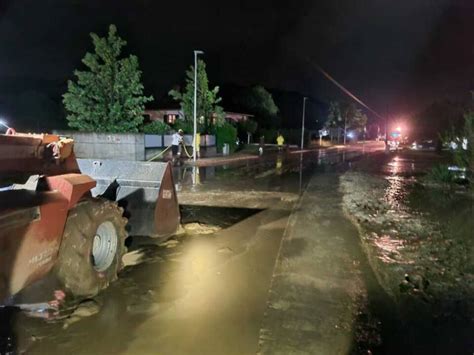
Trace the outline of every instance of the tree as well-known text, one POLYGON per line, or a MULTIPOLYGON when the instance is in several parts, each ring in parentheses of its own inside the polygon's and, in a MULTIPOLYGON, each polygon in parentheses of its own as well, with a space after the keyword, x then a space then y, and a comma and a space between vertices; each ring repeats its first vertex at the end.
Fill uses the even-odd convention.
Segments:
POLYGON ((254 134, 257 131, 258 123, 251 119, 246 119, 248 120, 240 121, 237 125, 238 135, 240 140, 244 140, 245 141, 250 139, 250 136, 254 134))
POLYGON ((461 129, 464 123, 464 115, 466 111, 472 110, 472 102, 454 101, 445 99, 434 102, 413 117, 413 128, 410 135, 416 139, 436 138, 448 131, 452 129, 458 130, 461 129))
POLYGON ((347 128, 353 130, 362 131, 367 124, 368 119, 366 115, 352 103, 347 108, 345 114, 347 124, 347 128))
POLYGON ((217 127, 216 130, 217 150, 222 151, 224 144, 228 144, 232 153, 236 149, 237 132, 237 128, 230 123, 224 122, 222 125, 217 127))
MULTIPOLYGON (((225 120, 225 116, 223 108, 218 104, 222 101, 218 95, 220 87, 216 86, 212 89, 209 89, 209 83, 206 69, 206 65, 203 60, 199 60, 197 68, 197 88, 196 113, 198 120, 198 130, 204 133, 211 131, 213 126, 221 126, 225 120)), ((169 95, 175 100, 179 102, 186 121, 192 121, 194 118, 194 66, 190 66, 189 70, 186 71, 186 81, 185 88, 183 92, 174 89, 169 91, 169 95)))
POLYGON ((99 37, 96 33, 91 33, 95 53, 87 53, 81 62, 88 68, 84 71, 75 70, 76 81, 69 80, 67 92, 63 96, 63 102, 67 111, 67 119, 70 127, 83 131, 116 132, 138 132, 138 128, 142 125, 145 103, 154 99, 143 95, 143 86, 137 57, 133 55, 125 58, 120 58, 126 42, 117 35, 117 28, 113 25, 109 25, 108 37, 99 37))
POLYGON ((460 167, 467 168, 472 172, 474 172, 474 110, 469 110, 464 115, 463 127, 457 130, 453 125, 451 132, 445 135, 443 140, 445 144, 450 145, 455 142, 456 148, 452 149, 453 156, 455 164, 459 165, 460 167))
POLYGON ((328 115, 328 119, 326 123, 326 128, 334 128, 343 129, 344 133, 344 145, 346 142, 346 134, 348 129, 360 131, 366 126, 368 118, 361 110, 356 107, 354 103, 341 103, 333 101, 330 104, 328 115))
POLYGON ((279 126, 278 117, 279 109, 275 103, 271 94, 262 86, 258 85, 244 90, 241 94, 234 98, 234 104, 240 107, 248 113, 253 114, 258 123, 259 127, 264 128, 275 128, 279 126))
POLYGON ((337 129, 337 137, 339 142, 339 131, 341 127, 342 119, 342 115, 340 106, 339 102, 335 101, 331 101, 330 104, 328 112, 328 117, 325 124, 325 128, 328 128, 330 131, 331 142, 333 141, 334 133, 333 135, 334 129, 337 129))
POLYGON ((148 134, 156 134, 160 135, 167 134, 171 131, 171 127, 167 124, 161 121, 154 121, 152 122, 147 124, 142 127, 142 132, 148 134))

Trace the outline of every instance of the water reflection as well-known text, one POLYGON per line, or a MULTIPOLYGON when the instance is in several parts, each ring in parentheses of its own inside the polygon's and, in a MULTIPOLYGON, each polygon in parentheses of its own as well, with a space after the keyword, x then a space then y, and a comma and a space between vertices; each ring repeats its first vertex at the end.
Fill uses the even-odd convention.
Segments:
POLYGON ((301 195, 302 191, 302 186, 303 168, 303 153, 300 153, 299 170, 299 192, 301 195))
POLYGON ((276 168, 275 166, 276 174, 278 176, 282 175, 283 171, 282 167, 283 165, 283 159, 281 154, 278 154, 276 162, 276 168))
POLYGON ((395 156, 392 160, 392 161, 388 163, 389 168, 389 172, 394 175, 398 174, 400 171, 400 158, 397 156, 395 156))
POLYGON ((193 166, 192 171, 192 175, 193 177, 192 182, 193 186, 195 185, 199 185, 201 184, 200 177, 200 171, 199 167, 195 166, 193 166))
MULTIPOLYGON (((378 249, 379 255, 379 259, 386 263, 401 263, 400 251, 404 246, 404 241, 400 239, 397 239, 392 236, 387 235, 383 235, 374 239, 374 242, 378 249)), ((413 261, 407 261, 406 263, 411 263, 412 265, 413 261)))

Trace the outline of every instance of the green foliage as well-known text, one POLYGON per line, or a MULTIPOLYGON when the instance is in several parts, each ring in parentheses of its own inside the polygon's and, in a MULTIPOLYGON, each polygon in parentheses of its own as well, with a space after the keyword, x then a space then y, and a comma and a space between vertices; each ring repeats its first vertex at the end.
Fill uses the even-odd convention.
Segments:
POLYGON ((258 125, 255 121, 251 119, 247 119, 247 120, 238 122, 237 125, 238 136, 240 140, 247 141, 248 134, 254 135, 257 130, 258 125))
POLYGON ((185 134, 193 134, 194 132, 194 128, 193 121, 191 120, 186 120, 178 119, 173 126, 173 130, 177 131, 180 129, 182 129, 185 134))
POLYGON ((445 184, 451 184, 455 183, 456 179, 456 176, 454 172, 450 171, 446 165, 437 165, 429 172, 427 176, 428 180, 434 181, 435 182, 445 184))
POLYGON ((229 144, 231 152, 235 150, 236 146, 237 134, 237 129, 231 124, 227 122, 216 128, 216 140, 218 150, 221 152, 224 144, 229 144))
MULTIPOLYGON (((207 133, 211 130, 211 126, 215 125, 219 126, 223 124, 225 120, 225 115, 223 109, 219 104, 222 99, 218 96, 219 90, 219 86, 209 89, 209 83, 206 69, 206 65, 203 60, 199 60, 197 70, 197 80, 198 84, 197 91, 197 107, 198 131, 202 133, 207 133)), ((184 91, 174 90, 169 91, 169 95, 175 100, 179 102, 186 121, 193 121, 194 115, 194 66, 191 66, 186 73, 186 82, 184 91)))
POLYGON ((427 138, 431 139, 438 136, 444 132, 449 131, 453 126, 455 130, 461 130, 464 122, 463 117, 465 113, 471 105, 465 102, 458 102, 447 100, 443 100, 434 102, 425 109, 413 117, 413 125, 414 129, 411 135, 415 139, 427 138))
POLYGON ((356 108, 354 104, 349 107, 351 107, 346 114, 348 115, 348 128, 359 131, 359 132, 362 131, 367 124, 368 118, 361 110, 356 108))
POLYGON ((469 111, 464 114, 464 124, 462 128, 456 130, 453 126, 450 133, 446 134, 444 138, 442 139, 445 144, 450 144, 450 142, 455 142, 458 146, 458 148, 452 151, 455 164, 459 165, 457 166, 468 168, 472 172, 474 172, 474 111, 469 111))
POLYGON ((342 103, 334 101, 330 103, 328 118, 326 122, 326 128, 344 128, 361 131, 367 123, 368 117, 359 109, 358 109, 354 103, 342 103))
POLYGON ((75 71, 76 81, 68 81, 68 91, 63 95, 63 102, 68 113, 67 118, 69 127, 83 131, 114 132, 137 132, 143 121, 144 103, 152 101, 152 97, 143 96, 143 86, 137 57, 132 55, 126 58, 119 59, 126 42, 117 35, 117 30, 114 25, 110 25, 107 37, 99 37, 96 33, 91 34, 95 52, 86 54, 82 61, 87 68, 86 71, 75 71))
POLYGON ((256 132, 258 125, 255 121, 251 119, 248 119, 244 121, 240 121, 238 124, 238 129, 243 132, 253 134, 256 132))
POLYGON ((340 127, 342 123, 343 125, 342 119, 342 115, 340 106, 339 102, 335 101, 331 101, 330 104, 327 121, 326 122, 326 128, 335 128, 340 127))
POLYGON ((279 126, 279 121, 278 116, 279 110, 273 99, 272 95, 262 86, 257 85, 246 90, 236 97, 234 99, 234 103, 247 112, 254 115, 259 127, 264 128, 275 128, 279 126))
POLYGON ((455 161, 459 166, 469 168, 470 172, 474 172, 474 111, 470 111, 464 115, 464 126, 459 135, 461 137, 458 142, 459 148, 454 153, 455 161), (463 144, 463 140, 467 140, 467 146, 464 150, 463 144))
POLYGON ((143 133, 150 134, 156 134, 161 135, 169 133, 171 131, 171 127, 167 124, 161 121, 154 121, 150 123, 143 126, 142 131, 143 133))
POLYGON ((471 173, 474 173, 474 111, 471 111, 465 114, 465 120, 463 136, 467 138, 467 150, 464 151, 464 155, 463 159, 466 167, 470 169, 471 173))

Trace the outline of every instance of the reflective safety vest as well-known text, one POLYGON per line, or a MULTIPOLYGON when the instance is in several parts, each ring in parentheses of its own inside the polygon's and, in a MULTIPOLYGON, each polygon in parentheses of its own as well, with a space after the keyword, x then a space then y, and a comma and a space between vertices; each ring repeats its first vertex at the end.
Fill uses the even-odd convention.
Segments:
POLYGON ((282 146, 283 145, 285 140, 284 141, 284 137, 280 135, 281 136, 278 136, 276 140, 277 140, 277 144, 280 146, 282 146))

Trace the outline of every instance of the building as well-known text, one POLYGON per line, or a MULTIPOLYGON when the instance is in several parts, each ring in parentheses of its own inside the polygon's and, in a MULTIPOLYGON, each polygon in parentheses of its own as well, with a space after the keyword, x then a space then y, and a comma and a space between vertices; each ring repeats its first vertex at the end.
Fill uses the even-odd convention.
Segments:
MULTIPOLYGON (((145 110, 145 121, 161 121, 168 124, 172 125, 179 119, 184 119, 184 115, 181 109, 160 109, 158 110, 145 110)), ((232 123, 244 122, 254 116, 249 114, 232 112, 225 112, 225 118, 227 122, 232 123)))
POLYGON ((160 121, 172 125, 176 122, 177 119, 184 119, 184 116, 181 110, 177 109, 161 109, 159 110, 145 110, 145 122, 160 121))

